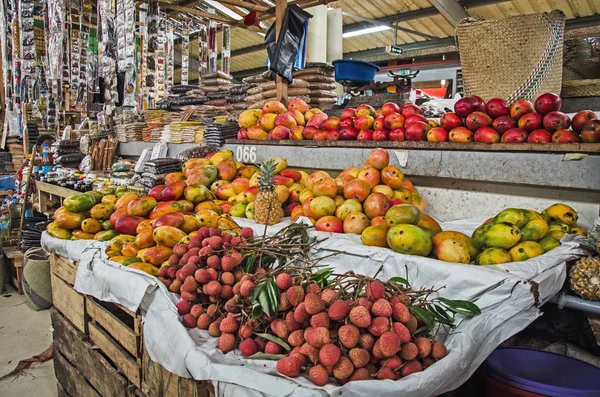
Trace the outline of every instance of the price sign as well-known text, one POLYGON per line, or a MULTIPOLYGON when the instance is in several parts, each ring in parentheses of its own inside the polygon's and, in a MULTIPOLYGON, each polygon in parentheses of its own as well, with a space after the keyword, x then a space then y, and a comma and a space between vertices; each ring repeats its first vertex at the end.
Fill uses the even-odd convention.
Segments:
POLYGON ((257 163, 257 149, 255 146, 245 145, 239 145, 236 149, 235 156, 236 154, 236 160, 243 163, 257 163))

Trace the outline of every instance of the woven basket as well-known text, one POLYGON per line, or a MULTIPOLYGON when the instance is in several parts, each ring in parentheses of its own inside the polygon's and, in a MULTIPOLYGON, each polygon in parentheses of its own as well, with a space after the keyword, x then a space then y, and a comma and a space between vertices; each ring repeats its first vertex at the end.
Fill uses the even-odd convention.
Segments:
POLYGON ((562 86, 561 97, 591 97, 600 96, 600 79, 588 79, 586 80, 573 80, 564 82, 562 86))
POLYGON ((50 274, 49 254, 41 248, 31 248, 24 254, 23 273, 23 287, 26 298, 26 305, 30 308, 37 311, 49 309, 52 305, 52 292, 50 274))
POLYGON ((496 97, 504 98, 510 103, 520 99, 534 99, 540 94, 546 92, 560 92, 562 79, 563 36, 566 17, 562 11, 556 10, 551 12, 518 16, 497 20, 480 20, 466 19, 457 24, 456 35, 459 48, 464 82, 465 95, 477 95, 486 100, 496 97))

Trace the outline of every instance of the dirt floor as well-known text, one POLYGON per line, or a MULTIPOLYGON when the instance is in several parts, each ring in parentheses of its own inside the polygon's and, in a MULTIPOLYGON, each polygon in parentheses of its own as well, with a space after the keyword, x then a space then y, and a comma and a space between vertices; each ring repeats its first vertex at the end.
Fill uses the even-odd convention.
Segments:
POLYGON ((30 368, 23 371, 18 375, 1 379, 13 370, 20 360, 26 359, 43 352, 52 344, 52 336, 50 316, 50 310, 35 311, 26 306, 24 297, 9 286, 0 297, 0 393, 0 397, 23 397, 27 396, 46 397, 53 397, 57 396, 56 380, 52 360, 42 363, 34 363, 30 368))

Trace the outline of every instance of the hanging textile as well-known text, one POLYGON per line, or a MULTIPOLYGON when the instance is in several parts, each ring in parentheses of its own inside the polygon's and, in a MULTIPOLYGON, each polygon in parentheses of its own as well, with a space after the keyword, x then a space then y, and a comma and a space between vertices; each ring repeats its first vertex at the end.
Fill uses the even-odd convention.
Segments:
POLYGON ((207 73, 208 47, 208 27, 205 25, 201 25, 198 34, 198 63, 199 61, 198 70, 199 75, 198 80, 200 86, 201 84, 201 77, 207 73))
POLYGON ((231 28, 227 25, 222 25, 222 51, 221 58, 222 62, 221 69, 225 74, 230 74, 231 60, 231 28))
POLYGON ((182 66, 181 67, 181 85, 188 85, 189 77, 189 28, 187 24, 184 24, 182 31, 181 59, 182 66))
POLYGON ((208 29, 208 51, 209 49, 208 58, 208 73, 213 73, 217 72, 217 25, 215 21, 210 21, 208 29))
POLYGON ((172 25, 167 26, 167 39, 166 43, 167 47, 167 61, 166 76, 166 87, 167 91, 173 87, 174 83, 174 65, 175 59, 174 55, 175 51, 174 38, 174 29, 172 25))

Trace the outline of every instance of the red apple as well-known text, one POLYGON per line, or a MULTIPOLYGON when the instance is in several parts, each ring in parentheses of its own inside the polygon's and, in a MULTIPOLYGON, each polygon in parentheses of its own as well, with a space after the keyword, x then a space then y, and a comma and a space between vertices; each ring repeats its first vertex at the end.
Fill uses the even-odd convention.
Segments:
POLYGON ((389 134, 387 130, 383 129, 378 129, 373 132, 373 137, 372 137, 374 141, 385 141, 389 139, 389 134))
POLYGON ((555 132, 552 136, 552 142, 555 143, 575 143, 580 142, 580 138, 579 138, 578 134, 571 130, 564 129, 560 129, 555 132))
POLYGON ((364 116, 376 117, 377 115, 375 110, 371 105, 365 104, 363 104, 356 107, 356 115, 357 117, 364 116))
POLYGON ((343 140, 356 140, 358 135, 358 131, 352 127, 348 127, 346 128, 342 128, 340 131, 340 139, 343 140))
POLYGON ((303 137, 308 140, 310 140, 314 139, 315 134, 319 131, 319 129, 315 127, 311 126, 307 126, 309 127, 305 127, 303 131, 303 137))
POLYGON ((444 113, 440 118, 440 123, 441 127, 449 131, 452 129, 463 125, 462 119, 455 113, 444 113))
POLYGON ((410 124, 411 124, 417 121, 428 123, 428 121, 425 117, 420 114, 414 114, 416 115, 407 116, 409 117, 405 118, 404 125, 406 127, 410 124))
POLYGON ((417 121, 406 127, 406 140, 411 141, 423 141, 427 140, 427 133, 431 128, 429 124, 417 121))
POLYGON ((534 111, 533 105, 530 101, 522 99, 524 100, 519 100, 514 103, 511 107, 509 112, 510 116, 516 120, 520 119, 520 118, 526 114, 534 111))
POLYGON ((500 142, 500 134, 496 130, 489 126, 482 126, 476 130, 474 137, 474 142, 492 143, 496 143, 500 142))
POLYGON ((376 118, 373 124, 373 129, 376 130, 381 129, 385 129, 385 118, 383 117, 379 117, 377 118, 376 118))
POLYGON ((495 119, 502 116, 508 116, 510 109, 506 101, 500 98, 493 98, 488 101, 486 105, 486 113, 491 117, 495 119))
POLYGON ((596 114, 590 110, 582 110, 577 113, 573 118, 571 128, 576 132, 580 132, 585 124, 590 120, 593 120, 597 118, 596 114))
POLYGON ((569 128, 571 121, 568 115, 559 111, 551 111, 544 116, 543 120, 543 124, 544 128, 551 132, 554 132, 563 129, 569 128))
POLYGON ((588 143, 600 143, 600 120, 592 120, 585 123, 581 131, 581 141, 588 143))
POLYGON ((389 130, 404 127, 405 121, 405 117, 398 113, 393 113, 386 116, 385 115, 384 121, 385 127, 389 130))
POLYGON ((403 128, 397 128, 390 131, 389 135, 389 139, 392 141, 404 141, 405 139, 405 128, 401 127, 403 128))
POLYGON ((486 112, 486 104, 484 100, 481 97, 477 96, 472 96, 470 97, 474 104, 474 111, 486 112))
POLYGON ((398 113, 400 112, 400 108, 397 104, 392 102, 388 102, 383 105, 381 109, 383 117, 389 115, 387 114, 398 113))
POLYGON ((312 140, 319 141, 327 140, 327 136, 328 132, 325 130, 318 130, 315 134, 312 140))
POLYGON ((360 131, 357 137, 357 140, 364 141, 372 141, 373 139, 373 130, 364 130, 360 131))
POLYGON ((560 111, 562 104, 562 99, 557 94, 551 93, 546 93, 541 95, 535 100, 534 105, 536 112, 541 113, 539 114, 545 115, 550 112, 555 111, 560 111))
POLYGON ((466 121, 466 127, 472 131, 476 131, 479 128, 485 126, 489 126, 492 124, 492 120, 490 116, 483 112, 475 111, 467 116, 466 121))
POLYGON ((552 135, 551 133, 544 129, 536 129, 529 134, 527 141, 530 143, 550 143, 552 139, 552 135))
POLYGON ((471 113, 478 110, 476 108, 476 104, 471 97, 465 97, 457 101, 454 106, 454 112, 460 117, 465 118, 471 113))
POLYGON ((527 133, 525 130, 518 128, 512 128, 504 133, 502 136, 501 141, 503 143, 522 143, 526 141, 527 137, 527 133))
POLYGON ((336 117, 331 117, 329 118, 323 122, 322 127, 323 128, 329 131, 335 130, 339 130, 340 129, 341 119, 336 117))
POLYGON ((401 113, 404 118, 406 118, 412 115, 418 114, 422 114, 422 110, 417 106, 411 103, 407 104, 404 104, 401 108, 401 113))
POLYGON ((427 141, 432 142, 444 142, 448 141, 448 131, 447 131, 443 128, 439 127, 435 127, 430 129, 427 133, 427 141))
POLYGON ((368 115, 362 115, 354 119, 354 128, 359 131, 363 130, 370 129, 373 127, 374 119, 372 116, 368 115))
POLYGON ((506 131, 512 128, 516 128, 517 126, 517 121, 509 116, 500 116, 493 121, 492 126, 495 130, 502 134, 506 131))
POLYGON ((340 136, 340 130, 329 130, 327 134, 326 139, 332 141, 336 141, 341 139, 340 136))
POLYGON ((346 119, 342 119, 340 123, 340 129, 351 127, 353 128, 353 126, 354 118, 344 118, 346 119))
POLYGON ((534 130, 541 128, 543 124, 543 116, 538 113, 533 112, 523 115, 518 121, 518 128, 521 128, 528 132, 532 132, 534 130))
POLYGON ((343 112, 342 111, 341 120, 353 118, 356 116, 356 109, 354 108, 345 108, 343 112))

